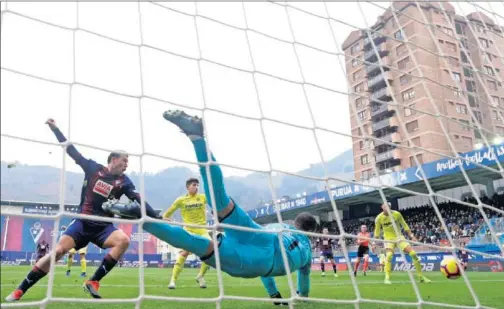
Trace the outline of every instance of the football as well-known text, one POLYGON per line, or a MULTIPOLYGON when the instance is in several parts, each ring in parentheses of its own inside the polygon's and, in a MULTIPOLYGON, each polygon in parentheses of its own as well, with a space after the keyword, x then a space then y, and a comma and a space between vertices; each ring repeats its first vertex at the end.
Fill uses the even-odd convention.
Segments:
POLYGON ((451 279, 457 279, 461 276, 461 272, 459 267, 454 257, 447 257, 445 258, 444 258, 440 265, 440 270, 441 272, 446 278, 451 279))

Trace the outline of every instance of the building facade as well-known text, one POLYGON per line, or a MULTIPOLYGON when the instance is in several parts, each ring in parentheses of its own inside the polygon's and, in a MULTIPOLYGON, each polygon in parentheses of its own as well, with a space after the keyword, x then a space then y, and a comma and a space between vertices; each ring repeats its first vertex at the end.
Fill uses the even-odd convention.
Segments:
POLYGON ((429 3, 418 3, 396 2, 392 7, 396 12, 396 18, 390 10, 378 18, 377 22, 369 29, 352 31, 342 46, 346 59, 346 72, 350 88, 349 102, 353 141, 355 176, 357 180, 364 180, 376 175, 390 172, 439 159, 444 155, 454 155, 453 148, 458 152, 466 152, 483 145, 483 136, 490 143, 499 141, 500 136, 504 136, 504 87, 504 39, 501 26, 495 24, 493 20, 481 13, 472 13, 464 17, 456 14, 453 6, 445 2, 442 7, 429 3), (412 157, 417 152, 417 161, 412 157))

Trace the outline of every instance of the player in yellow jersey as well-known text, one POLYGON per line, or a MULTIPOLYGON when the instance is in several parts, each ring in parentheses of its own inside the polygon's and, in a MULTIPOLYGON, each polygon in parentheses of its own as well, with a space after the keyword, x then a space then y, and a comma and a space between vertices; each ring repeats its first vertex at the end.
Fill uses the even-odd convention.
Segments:
MULTIPOLYGON (((195 178, 191 178, 186 181, 187 194, 178 198, 163 215, 164 219, 169 220, 170 218, 177 209, 180 209, 183 223, 206 225, 206 208, 207 202, 205 194, 198 194, 199 186, 199 181, 195 178)), ((174 267, 171 280, 169 285, 169 289, 175 289, 176 280, 182 271, 187 258, 191 253, 185 250, 181 250, 174 267)), ((199 274, 196 278, 196 280, 201 288, 206 288, 206 283, 204 279, 204 276, 209 267, 206 263, 202 263, 199 274)), ((185 227, 184 228, 187 232, 207 238, 211 239, 207 229, 203 228, 185 227)))
MULTIPOLYGON (((69 250, 67 259, 66 276, 70 276, 71 271, 71 267, 73 263, 73 256, 77 253, 78 253, 80 257, 81 273, 80 277, 86 277, 87 263, 86 257, 87 251, 87 246, 76 251, 74 247, 70 250, 69 250)), ((66 230, 66 226, 62 226, 61 228, 60 237, 66 230)))
MULTIPOLYGON (((402 234, 397 235, 395 231, 391 219, 392 215, 399 231, 404 230, 412 241, 418 241, 411 231, 400 212, 389 209, 389 203, 384 203, 382 206, 382 212, 376 217, 375 222, 374 238, 379 238, 383 228, 383 236, 384 240, 396 241, 399 240, 399 243, 386 242, 384 245, 386 253, 385 266, 385 284, 391 284, 390 277, 392 266, 392 260, 395 248, 397 247, 405 253, 409 255, 411 258, 421 282, 429 283, 432 282, 423 275, 420 262, 417 254, 406 240, 402 234)), ((375 245, 373 242, 373 252, 375 249, 375 245)))

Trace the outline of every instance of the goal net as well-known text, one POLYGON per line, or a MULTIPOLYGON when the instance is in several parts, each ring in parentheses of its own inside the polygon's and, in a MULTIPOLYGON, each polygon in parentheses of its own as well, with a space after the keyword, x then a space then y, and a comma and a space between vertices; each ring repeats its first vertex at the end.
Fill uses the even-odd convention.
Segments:
MULTIPOLYGON (((2 161, 61 167, 59 187, 59 211, 51 217, 57 232, 63 219, 85 217, 65 211, 64 205, 77 197, 66 181, 79 169, 64 153, 70 142, 88 157, 98 161, 117 148, 130 153, 129 167, 143 200, 151 201, 172 182, 185 183, 185 179, 166 178, 165 184, 147 182, 146 177, 169 167, 186 166, 197 172, 197 165, 187 140, 161 118, 163 110, 181 109, 204 118, 208 144, 231 183, 240 177, 251 184, 250 190, 228 189, 259 223, 290 222, 299 211, 313 212, 335 232, 328 236, 340 245, 338 267, 344 268, 351 296, 338 296, 338 287, 326 294, 318 293, 315 281, 310 297, 299 297, 293 275, 286 276, 282 294, 289 307, 317 305, 377 308, 384 305, 407 306, 444 306, 462 308, 498 307, 483 296, 459 263, 466 292, 465 300, 435 297, 424 291, 412 267, 401 267, 407 271, 400 284, 411 286, 405 295, 394 295, 394 289, 384 289, 383 295, 372 294, 353 274, 357 235, 352 228, 377 215, 381 204, 406 213, 422 205, 422 213, 404 217, 419 240, 407 242, 419 251, 436 252, 438 257, 457 256, 458 250, 466 250, 472 258, 500 262, 504 253, 502 227, 503 205, 501 201, 504 152, 504 7, 503 3, 459 2, 404 2, 308 3, 272 2, 250 3, 133 2, 125 3, 34 3, 5 1, 1 3, 2 161), (47 118, 55 118, 69 142, 61 145, 41 127, 47 118), (269 189, 255 196, 260 185, 269 189), (463 247, 472 240, 475 246, 463 247), (282 186, 288 179, 291 187, 282 186)), ((139 273, 138 293, 120 298, 91 299, 61 296, 54 288, 55 266, 51 266, 46 294, 42 300, 21 302, 14 306, 45 306, 54 302, 133 303, 138 309, 156 301, 189 302, 196 306, 225 306, 239 300, 246 303, 273 302, 267 295, 237 294, 220 268, 218 249, 216 266, 218 293, 213 297, 189 297, 152 294, 148 289, 150 277, 145 275, 143 241, 138 242, 139 273)), ((153 220, 145 216, 136 221, 98 217, 92 220, 137 224, 141 236, 143 223, 153 220)), ((215 234, 222 227, 261 233, 266 231, 223 225, 215 217, 207 228, 215 234)), ((411 260, 405 253, 396 250, 395 265, 411 260)), ((379 251, 387 244, 380 235, 371 235, 379 251)), ((378 272, 371 283, 382 284, 384 275, 378 272)), ((392 219, 393 229, 400 234, 401 225, 392 219)), ((22 213, 16 215, 37 219, 41 215, 22 213)), ((166 206, 173 201, 160 199, 159 203, 166 206)), ((322 236, 320 231, 308 235, 314 238, 322 236)), ((282 260, 288 261, 282 244, 282 260)), ((58 242, 56 232, 50 248, 58 242)), ((280 230, 280 234, 300 231, 280 230)), ((14 305, 1 303, 4 309, 14 305)))

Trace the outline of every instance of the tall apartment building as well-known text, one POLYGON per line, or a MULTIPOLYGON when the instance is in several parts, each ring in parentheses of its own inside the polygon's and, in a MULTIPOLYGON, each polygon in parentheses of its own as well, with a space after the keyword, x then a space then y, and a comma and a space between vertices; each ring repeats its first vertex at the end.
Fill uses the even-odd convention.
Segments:
POLYGON ((412 151, 397 146, 409 146, 404 129, 408 133, 414 145, 437 153, 420 150, 417 159, 421 164, 442 158, 439 154, 454 155, 441 126, 442 122, 458 153, 470 151, 482 143, 480 131, 474 129, 476 119, 484 128, 483 133, 491 142, 504 134, 504 87, 504 39, 501 26, 497 25, 487 15, 472 12, 467 18, 455 14, 454 7, 445 1, 442 10, 437 4, 422 2, 420 10, 415 3, 395 2, 392 7, 397 10, 399 25, 390 10, 382 15, 370 29, 354 31, 347 37, 342 47, 345 53, 347 78, 352 88, 351 92, 360 95, 349 95, 349 103, 355 106, 356 114, 350 106, 355 174, 357 180, 366 179, 375 175, 373 165, 377 167, 380 174, 416 166, 412 151), (356 119, 360 120, 367 135, 380 139, 365 139, 356 119), (475 33, 469 29, 468 20, 475 33), (443 117, 435 117, 438 111, 443 117), (446 20, 445 11, 451 23, 446 20), (462 45, 468 52, 464 54, 462 45), (442 58, 439 49, 445 54, 442 58))

